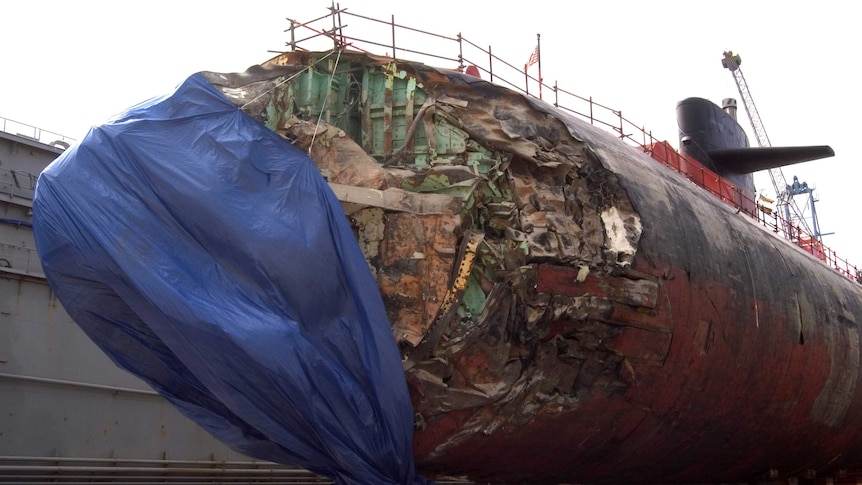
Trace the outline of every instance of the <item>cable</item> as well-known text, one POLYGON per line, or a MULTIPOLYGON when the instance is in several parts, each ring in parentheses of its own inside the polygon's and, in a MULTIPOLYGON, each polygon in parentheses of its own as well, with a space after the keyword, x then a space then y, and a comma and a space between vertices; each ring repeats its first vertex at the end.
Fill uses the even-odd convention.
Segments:
POLYGON ((334 77, 338 67, 342 50, 339 48, 335 64, 332 70, 326 95, 322 104, 317 122, 313 133, 311 142, 308 148, 308 155, 310 156, 322 118, 324 112, 325 112, 328 99, 332 88, 332 84, 334 80, 334 77))
MULTIPOLYGON (((281 81, 265 91, 256 96, 240 107, 240 111, 241 110, 247 107, 247 106, 261 97, 271 92, 275 89, 286 83, 291 81, 300 75, 308 71, 317 64, 321 62, 331 56, 334 51, 330 51, 330 52, 302 70, 296 73, 292 76, 281 81)), ((340 56, 340 50, 339 52, 339 58, 340 56)))

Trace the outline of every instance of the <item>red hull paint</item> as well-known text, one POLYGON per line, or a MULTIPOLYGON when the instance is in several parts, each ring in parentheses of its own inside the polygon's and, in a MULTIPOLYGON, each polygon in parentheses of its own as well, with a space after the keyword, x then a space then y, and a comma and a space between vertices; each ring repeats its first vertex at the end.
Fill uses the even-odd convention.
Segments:
MULTIPOLYGON (((847 465, 848 451, 857 447, 862 397, 852 381, 830 386, 834 363, 848 360, 848 354, 831 359, 828 342, 844 340, 823 327, 802 329, 804 343, 800 343, 800 332, 785 325, 793 316, 765 302, 758 302, 758 313, 732 290, 715 282, 690 280, 683 269, 676 268, 663 276, 660 303, 652 317, 667 326, 670 332, 625 327, 611 345, 629 358, 624 374, 632 386, 623 394, 609 396, 593 395, 577 410, 557 416, 539 416, 528 426, 500 430, 490 435, 477 435, 447 453, 441 469, 486 470, 488 463, 494 463, 494 473, 518 480, 541 482, 555 477, 578 475, 583 481, 625 483, 666 481, 675 482, 721 482, 739 480, 741 476, 767 479, 770 468, 790 477, 832 463, 847 465)), ((464 426, 470 415, 454 412, 417 435, 415 451, 420 456, 430 454, 436 436, 446 437, 464 426)))

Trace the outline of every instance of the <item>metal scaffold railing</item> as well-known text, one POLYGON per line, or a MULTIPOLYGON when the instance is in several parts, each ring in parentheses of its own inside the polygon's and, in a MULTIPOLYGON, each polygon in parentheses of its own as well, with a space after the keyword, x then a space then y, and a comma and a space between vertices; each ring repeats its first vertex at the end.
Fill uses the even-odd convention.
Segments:
POLYGON ((1 117, 0 118, 0 132, 4 132, 10 134, 20 136, 48 145, 63 149, 67 148, 77 140, 24 123, 1 117))
POLYGON ((655 138, 652 132, 624 117, 621 111, 597 102, 591 97, 583 97, 560 87, 556 81, 551 85, 545 83, 543 79, 530 74, 529 65, 517 66, 495 55, 490 45, 486 48, 468 39, 461 32, 454 36, 441 35, 396 23, 394 15, 388 20, 381 20, 353 13, 337 4, 332 6, 327 14, 307 22, 289 19, 290 27, 286 30, 291 38, 286 44, 291 51, 323 51, 347 49, 399 59, 405 53, 412 55, 410 60, 434 65, 443 62, 453 63, 451 68, 463 72, 469 69, 491 82, 539 99, 541 90, 530 91, 530 87, 542 86, 553 98, 553 106, 612 133, 633 147, 641 150, 659 162, 681 174, 694 183, 810 253, 843 275, 862 283, 862 271, 823 245, 805 227, 757 203, 754 196, 728 183, 715 173, 683 155, 665 141, 655 138), (362 32, 363 38, 346 35, 346 19, 350 19, 352 32, 362 32), (448 56, 439 53, 458 52, 448 56), (407 46, 420 45, 422 49, 407 46), (521 79, 515 83, 508 79, 521 79))

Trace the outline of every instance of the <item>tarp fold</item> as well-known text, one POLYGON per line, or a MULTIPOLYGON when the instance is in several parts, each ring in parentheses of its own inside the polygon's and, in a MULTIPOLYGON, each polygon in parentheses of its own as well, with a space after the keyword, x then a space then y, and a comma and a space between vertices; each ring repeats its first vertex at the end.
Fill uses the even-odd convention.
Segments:
POLYGON ((142 378, 186 415, 231 447, 256 458, 298 465, 346 484, 408 484, 425 482, 415 475, 412 454, 412 410, 397 349, 378 290, 337 200, 306 154, 236 108, 200 75, 193 75, 171 94, 141 104, 90 132, 78 145, 68 150, 40 175, 34 203, 34 233, 46 276, 67 312, 118 365, 142 378))

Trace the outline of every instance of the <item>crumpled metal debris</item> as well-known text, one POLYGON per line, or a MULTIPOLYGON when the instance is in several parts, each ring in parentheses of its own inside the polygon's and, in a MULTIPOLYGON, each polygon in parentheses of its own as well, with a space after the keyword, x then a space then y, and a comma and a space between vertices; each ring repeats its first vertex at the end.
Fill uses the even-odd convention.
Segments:
MULTIPOLYGON (((537 416, 571 412, 593 395, 621 393, 630 385, 632 370, 624 351, 612 343, 623 327, 639 327, 637 314, 655 307, 659 288, 654 278, 629 272, 642 231, 640 219, 613 172, 559 120, 535 108, 530 100, 487 83, 466 83, 459 74, 346 51, 339 66, 325 67, 335 81, 329 90, 315 74, 315 54, 287 53, 268 63, 273 74, 282 66, 294 73, 302 66, 312 66, 288 82, 278 75, 265 82, 272 89, 247 111, 307 151, 342 201, 386 305, 395 336, 402 348, 416 416, 418 456, 431 461, 476 435, 492 435, 503 427, 526 426, 537 416)), ((663 359, 661 348, 648 358, 663 359)))

